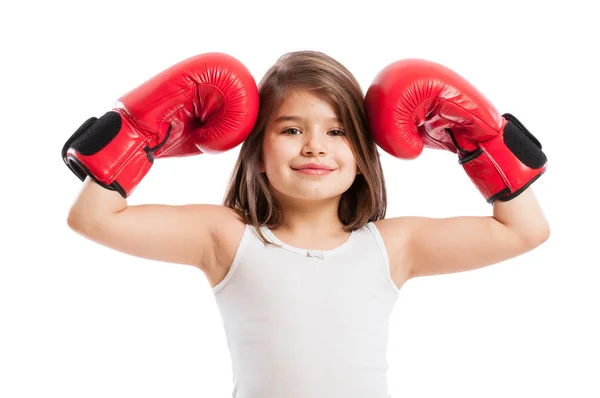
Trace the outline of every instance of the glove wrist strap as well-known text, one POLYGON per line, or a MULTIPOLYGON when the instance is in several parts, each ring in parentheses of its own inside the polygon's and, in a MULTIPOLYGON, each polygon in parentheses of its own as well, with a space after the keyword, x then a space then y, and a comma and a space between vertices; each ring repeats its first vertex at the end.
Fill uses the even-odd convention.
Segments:
POLYGON ((506 120, 501 134, 490 140, 478 143, 479 149, 461 158, 459 162, 475 185, 486 199, 488 203, 492 203, 496 200, 508 201, 516 197, 545 172, 547 160, 540 143, 515 117, 509 114, 502 115, 506 120))
POLYGON ((148 138, 132 125, 127 116, 116 110, 108 112, 100 118, 93 117, 84 122, 65 144, 62 150, 62 158, 66 164, 81 181, 88 175, 100 185, 108 189, 117 191, 125 198, 131 194, 133 190, 150 169, 154 160, 152 152, 163 144, 158 145, 153 148, 148 147, 148 138))

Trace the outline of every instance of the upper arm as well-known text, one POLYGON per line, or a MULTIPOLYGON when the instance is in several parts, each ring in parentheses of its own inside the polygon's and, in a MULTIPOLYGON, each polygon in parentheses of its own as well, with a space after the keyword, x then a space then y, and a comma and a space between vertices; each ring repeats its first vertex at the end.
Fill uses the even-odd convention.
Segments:
POLYGON ((407 279, 414 277, 468 271, 497 263, 530 251, 548 239, 550 232, 548 223, 531 189, 529 187, 519 195, 508 202, 495 201, 493 209, 493 216, 468 216, 444 218, 410 217, 403 217, 381 220, 377 223, 386 244, 390 259, 395 258, 398 267, 407 279))
POLYGON ((465 216, 447 218, 403 217, 381 220, 382 230, 391 259, 395 258, 400 263, 395 266, 402 270, 406 280, 414 277, 461 272, 476 269, 503 261, 529 251, 542 241, 536 243, 490 216, 486 217, 465 216))
POLYGON ((218 231, 232 223, 240 223, 232 209, 217 205, 158 205, 143 205, 129 206, 119 212, 91 221, 81 223, 73 222, 70 227, 87 238, 115 250, 138 257, 159 261, 197 266, 203 270, 215 265, 217 255, 214 249, 216 247, 218 231))

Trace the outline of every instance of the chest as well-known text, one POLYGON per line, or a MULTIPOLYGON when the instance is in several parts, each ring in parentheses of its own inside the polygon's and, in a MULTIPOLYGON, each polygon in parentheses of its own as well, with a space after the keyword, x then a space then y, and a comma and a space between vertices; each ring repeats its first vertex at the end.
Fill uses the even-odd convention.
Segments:
MULTIPOLYGON (((400 288, 406 280, 398 259, 388 255, 389 263, 385 262, 381 257, 377 247, 373 246, 342 255, 332 262, 324 261, 318 258, 306 259, 296 253, 282 251, 273 257, 267 256, 264 260, 268 262, 268 258, 275 259, 273 264, 263 264, 262 253, 254 253, 254 258, 260 259, 256 269, 267 266, 274 267, 269 271, 275 274, 280 273, 279 277, 283 281, 289 278, 304 289, 314 289, 324 282, 328 283, 339 278, 339 282, 346 286, 351 286, 353 282, 359 284, 361 280, 376 279, 381 283, 390 283, 390 279, 396 287, 400 288), (279 256, 285 253, 283 259, 279 256), (301 273, 295 276, 295 272, 301 273)), ((240 244, 241 237, 237 238, 229 236, 227 240, 218 246, 219 251, 216 255, 216 260, 212 267, 207 268, 204 273, 212 289, 221 283, 229 273, 240 244)), ((265 250, 282 250, 271 246, 265 250)), ((251 279, 256 276, 250 274, 245 277, 251 279)), ((260 286, 260 281, 256 281, 256 286, 260 286)), ((257 250, 256 246, 251 245, 257 250)))
MULTIPOLYGON (((234 259, 238 248, 243 237, 243 231, 239 230, 234 234, 228 234, 221 239, 219 243, 215 248, 214 261, 211 261, 211 265, 207 267, 203 270, 209 284, 212 289, 222 282, 230 271, 234 259)), ((405 273, 402 266, 400 258, 396 258, 395 253, 386 251, 389 262, 382 271, 387 275, 399 290, 406 281, 405 273)), ((319 272, 315 272, 312 280, 308 281, 312 287, 319 277, 319 272)), ((368 257, 363 260, 369 262, 368 257)))

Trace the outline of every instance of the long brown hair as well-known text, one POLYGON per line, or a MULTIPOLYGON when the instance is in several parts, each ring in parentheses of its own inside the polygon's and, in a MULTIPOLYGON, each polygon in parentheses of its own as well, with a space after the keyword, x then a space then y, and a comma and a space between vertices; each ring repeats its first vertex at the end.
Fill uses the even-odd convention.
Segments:
POLYGON ((353 75, 340 63, 326 54, 313 51, 298 51, 284 54, 266 73, 258 85, 260 102, 257 120, 252 131, 242 144, 226 193, 223 204, 232 209, 248 224, 253 225, 264 242, 269 243, 258 227, 265 225, 277 227, 283 223, 282 208, 272 193, 266 176, 259 171, 263 153, 262 149, 266 125, 288 93, 294 89, 311 90, 329 100, 331 105, 339 114, 360 171, 350 188, 342 195, 337 213, 347 232, 356 230, 370 221, 376 221, 385 217, 387 203, 387 194, 381 165, 376 145, 372 138, 364 105, 364 95, 359 84, 353 75))

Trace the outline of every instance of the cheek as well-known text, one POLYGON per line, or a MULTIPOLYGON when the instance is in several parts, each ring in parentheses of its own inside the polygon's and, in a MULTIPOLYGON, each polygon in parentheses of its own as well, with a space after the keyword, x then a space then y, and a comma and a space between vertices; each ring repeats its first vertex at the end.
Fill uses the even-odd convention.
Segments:
POLYGON ((345 145, 344 146, 339 148, 339 156, 342 161, 343 161, 344 167, 348 168, 349 169, 356 169, 357 165, 356 160, 352 151, 349 146, 345 145))
POLYGON ((262 150, 262 157, 263 161, 262 164, 263 172, 267 170, 272 171, 276 170, 285 160, 285 154, 283 148, 278 147, 271 141, 265 141, 262 150))
POLYGON ((263 159, 273 166, 275 166, 278 164, 287 164, 293 158, 297 155, 298 149, 291 143, 287 142, 284 140, 270 140, 264 142, 263 147, 263 159))

